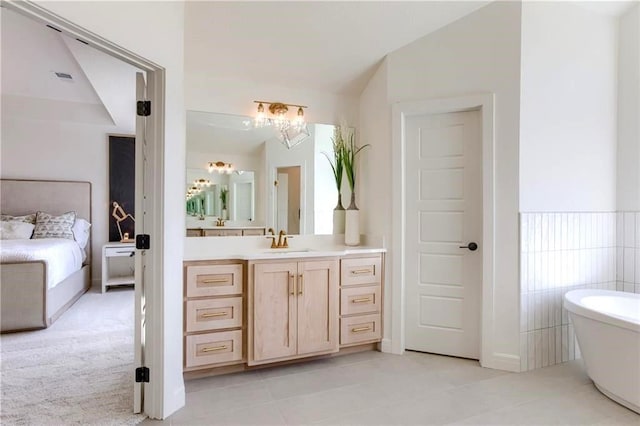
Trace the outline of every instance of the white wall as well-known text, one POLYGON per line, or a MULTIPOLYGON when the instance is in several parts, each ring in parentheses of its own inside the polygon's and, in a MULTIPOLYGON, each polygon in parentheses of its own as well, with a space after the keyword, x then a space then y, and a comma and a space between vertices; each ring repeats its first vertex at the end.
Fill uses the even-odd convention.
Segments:
POLYGON ((617 205, 619 211, 640 211, 640 6, 636 6, 619 19, 618 83, 618 146, 617 205))
POLYGON ((162 365, 151 366, 151 380, 163 378, 163 401, 160 413, 151 413, 156 416, 165 417, 184 405, 184 384, 182 376, 182 260, 185 216, 184 211, 185 143, 185 119, 183 75, 184 55, 184 2, 148 2, 142 1, 120 2, 99 1, 83 2, 59 2, 37 1, 42 7, 96 34, 165 68, 166 72, 165 144, 164 165, 156 165, 164 168, 164 244, 167 249, 164 260, 164 318, 159 324, 147 324, 163 336, 164 347, 162 365))
MULTIPOLYGON (((53 111, 50 115, 53 119, 35 119, 26 114, 21 113, 15 106, 21 99, 7 99, 3 97, 3 113, 1 119, 2 150, 0 169, 3 178, 70 180, 90 181, 92 185, 92 263, 92 281, 94 286, 100 287, 101 275, 101 246, 109 240, 108 225, 110 218, 108 157, 108 134, 122 134, 128 131, 108 124, 91 124, 60 120, 53 111)), ((51 100, 51 108, 65 109, 65 102, 51 100)), ((103 122, 108 122, 107 117, 103 117, 103 122)), ((34 102, 27 101, 31 106, 34 102)))
POLYGON ((522 26, 521 126, 520 139, 520 210, 524 212, 547 211, 614 211, 616 196, 616 113, 617 40, 615 19, 568 2, 523 2, 522 26))
MULTIPOLYGON (((392 236, 388 201, 392 198, 389 169, 385 164, 391 156, 389 103, 492 92, 496 95, 495 156, 495 199, 496 229, 495 243, 494 344, 492 351, 514 360, 518 357, 519 348, 518 307, 519 303, 518 266, 518 171, 520 40, 520 4, 516 2, 495 2, 440 30, 391 53, 371 81, 360 100, 362 128, 360 143, 372 143, 372 149, 362 157, 369 155, 360 172, 377 184, 368 183, 360 207, 365 212, 365 231, 373 233, 384 232, 383 236, 388 242, 392 236)), ((391 318, 391 312, 387 309, 385 318, 391 318)), ((392 282, 388 280, 389 290, 385 293, 389 295, 392 282)), ((385 306, 392 306, 386 299, 385 306)), ((385 323, 386 336, 389 331, 385 323)))

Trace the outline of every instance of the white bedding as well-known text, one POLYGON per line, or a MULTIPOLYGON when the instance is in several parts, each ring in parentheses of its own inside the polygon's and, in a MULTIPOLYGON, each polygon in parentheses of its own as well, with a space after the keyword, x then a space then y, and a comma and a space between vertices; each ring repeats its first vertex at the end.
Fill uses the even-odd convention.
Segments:
POLYGON ((27 239, 5 240, 0 241, 0 262, 19 262, 41 260, 45 262, 47 266, 47 288, 51 289, 73 273, 81 269, 83 261, 83 257, 84 252, 74 240, 55 238, 45 238, 41 239, 27 239))

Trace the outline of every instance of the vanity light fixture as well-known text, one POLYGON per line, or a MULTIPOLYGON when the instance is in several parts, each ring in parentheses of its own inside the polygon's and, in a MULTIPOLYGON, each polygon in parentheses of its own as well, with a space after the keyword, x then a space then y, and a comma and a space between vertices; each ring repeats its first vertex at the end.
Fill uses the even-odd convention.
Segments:
POLYGON ((287 148, 291 148, 306 139, 309 135, 307 124, 304 117, 304 109, 308 106, 292 104, 286 104, 279 102, 253 101, 258 104, 256 116, 254 120, 254 126, 258 128, 269 126, 274 127, 278 132, 278 138, 287 148), (287 117, 288 107, 293 107, 297 108, 297 113, 295 119, 291 120, 287 117), (267 104, 271 117, 266 117, 264 104, 267 104))
POLYGON ((233 172, 233 166, 231 163, 227 163, 220 161, 216 161, 218 162, 209 162, 208 165, 208 169, 209 173, 216 171, 220 174, 224 173, 229 174, 233 172))
POLYGON ((202 178, 194 180, 194 185, 195 183, 196 187, 200 187, 207 186, 207 187, 212 185, 211 181, 207 179, 203 179, 202 178))

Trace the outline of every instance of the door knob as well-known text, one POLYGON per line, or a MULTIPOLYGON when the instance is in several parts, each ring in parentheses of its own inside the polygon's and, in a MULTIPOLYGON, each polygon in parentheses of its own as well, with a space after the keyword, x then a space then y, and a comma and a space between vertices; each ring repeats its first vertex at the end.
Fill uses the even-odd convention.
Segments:
POLYGON ((471 242, 466 246, 459 246, 459 248, 466 248, 470 250, 470 251, 474 251, 477 250, 478 246, 477 243, 473 242, 471 242))

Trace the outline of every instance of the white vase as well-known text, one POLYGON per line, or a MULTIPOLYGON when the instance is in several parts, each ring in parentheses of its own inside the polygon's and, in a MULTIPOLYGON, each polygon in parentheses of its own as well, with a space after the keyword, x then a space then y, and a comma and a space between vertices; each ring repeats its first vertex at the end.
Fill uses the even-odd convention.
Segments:
POLYGON ((355 193, 352 193, 350 206, 347 209, 345 213, 345 245, 352 246, 356 246, 360 244, 359 212, 359 210, 355 203, 355 193))
POLYGON ((223 220, 227 220, 228 218, 227 213, 227 209, 222 209, 222 218, 223 220))
POLYGON ((333 234, 345 234, 345 210, 342 205, 341 198, 341 194, 339 194, 337 206, 333 209, 333 234))

